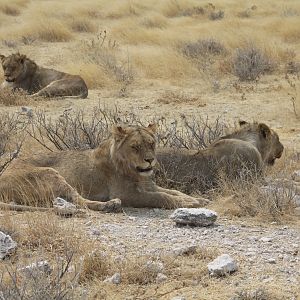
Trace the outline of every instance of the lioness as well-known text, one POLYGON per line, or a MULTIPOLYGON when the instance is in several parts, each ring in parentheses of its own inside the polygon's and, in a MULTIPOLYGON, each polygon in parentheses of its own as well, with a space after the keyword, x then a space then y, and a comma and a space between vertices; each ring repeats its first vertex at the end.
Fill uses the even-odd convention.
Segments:
POLYGON ((88 94, 88 89, 83 79, 77 75, 73 75, 57 71, 57 70, 40 67, 36 63, 25 56, 17 53, 8 56, 0 55, 5 80, 2 84, 2 88, 21 89, 33 96, 56 97, 72 96, 79 98, 86 98, 88 94))
POLYGON ((92 150, 76 151, 64 151, 35 156, 27 159, 16 159, 3 174, 0 181, 0 198, 2 202, 1 207, 6 207, 10 209, 16 209, 14 205, 2 203, 4 201, 9 202, 13 201, 20 205, 26 203, 26 195, 30 194, 30 198, 38 199, 36 204, 41 206, 41 195, 36 195, 44 190, 39 187, 50 186, 53 197, 61 196, 71 202, 84 205, 93 210, 106 210, 110 199, 120 198, 123 206, 160 208, 193 207, 198 207, 207 203, 205 198, 194 198, 175 190, 164 189, 154 184, 150 176, 156 163, 155 146, 155 124, 147 127, 131 126, 113 126, 111 137, 103 142, 98 148, 92 150))
POLYGON ((186 150, 158 149, 157 154, 157 158, 161 168, 159 172, 163 170, 168 174, 168 169, 172 170, 171 174, 174 174, 171 180, 179 182, 184 182, 185 192, 189 192, 190 184, 195 183, 202 193, 217 185, 221 175, 225 175, 226 178, 236 178, 251 175, 261 174, 265 165, 274 165, 275 160, 281 157, 284 148, 279 139, 278 134, 263 123, 254 123, 250 124, 241 120, 239 129, 232 133, 222 137, 210 145, 207 149, 201 150, 186 150))

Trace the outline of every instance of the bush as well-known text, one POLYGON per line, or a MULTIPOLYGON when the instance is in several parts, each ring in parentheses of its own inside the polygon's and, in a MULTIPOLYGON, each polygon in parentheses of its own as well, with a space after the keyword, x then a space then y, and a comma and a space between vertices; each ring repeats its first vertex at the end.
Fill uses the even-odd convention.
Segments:
POLYGON ((275 66, 273 61, 260 49, 252 45, 249 45, 244 48, 238 48, 233 59, 233 71, 236 76, 242 81, 252 81, 258 79, 262 75, 269 72, 272 72, 275 66))
POLYGON ((226 53, 226 50, 222 43, 219 42, 212 38, 208 38, 210 39, 201 39, 195 42, 189 42, 184 45, 182 49, 183 53, 186 57, 196 59, 194 58, 204 57, 210 55, 220 55, 226 53))
POLYGON ((210 13, 209 18, 209 19, 215 21, 213 20, 218 20, 223 19, 225 14, 224 11, 218 10, 220 11, 214 12, 214 11, 210 13))
POLYGON ((21 149, 23 143, 24 137, 24 132, 27 126, 28 126, 28 122, 23 120, 20 114, 4 114, 0 116, 0 176, 8 166, 18 155, 21 149))

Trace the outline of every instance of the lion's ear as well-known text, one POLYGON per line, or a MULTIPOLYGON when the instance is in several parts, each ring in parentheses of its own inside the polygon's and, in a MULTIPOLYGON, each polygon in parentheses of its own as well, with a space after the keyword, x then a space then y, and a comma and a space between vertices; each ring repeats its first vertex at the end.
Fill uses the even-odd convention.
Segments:
POLYGON ((2 62, 5 58, 5 56, 4 55, 0 55, 0 59, 2 62))
POLYGON ((156 133, 157 128, 156 124, 152 123, 148 125, 147 129, 154 134, 156 133))
POLYGON ((248 122, 243 120, 239 120, 239 126, 242 127, 249 124, 248 122))
POLYGON ((113 135, 118 136, 122 136, 127 134, 127 132, 126 130, 123 126, 119 125, 114 125, 112 129, 112 131, 113 135))
POLYGON ((258 129, 261 135, 265 138, 267 138, 271 133, 271 131, 269 127, 265 124, 264 123, 260 123, 259 125, 258 123, 258 129))
POLYGON ((25 62, 26 56, 24 55, 20 55, 19 58, 20 63, 23 64, 25 62))

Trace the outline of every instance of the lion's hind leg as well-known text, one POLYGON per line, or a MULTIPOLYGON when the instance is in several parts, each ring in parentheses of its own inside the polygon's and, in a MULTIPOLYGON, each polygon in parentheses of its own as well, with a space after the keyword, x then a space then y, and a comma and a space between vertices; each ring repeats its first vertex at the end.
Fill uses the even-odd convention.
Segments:
POLYGON ((84 82, 81 78, 65 78, 67 79, 62 79, 51 82, 51 83, 39 91, 34 94, 31 95, 31 97, 67 97, 86 98, 88 94, 88 90, 84 82))

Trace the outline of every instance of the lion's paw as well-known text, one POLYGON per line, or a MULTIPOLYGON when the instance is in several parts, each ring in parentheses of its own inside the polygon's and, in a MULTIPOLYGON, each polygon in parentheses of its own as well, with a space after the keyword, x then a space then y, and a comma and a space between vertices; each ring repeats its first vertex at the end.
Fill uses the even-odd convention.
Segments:
POLYGON ((195 208, 204 206, 208 204, 209 202, 209 200, 204 198, 198 197, 196 198, 190 197, 186 198, 182 201, 182 207, 191 208, 195 208))

